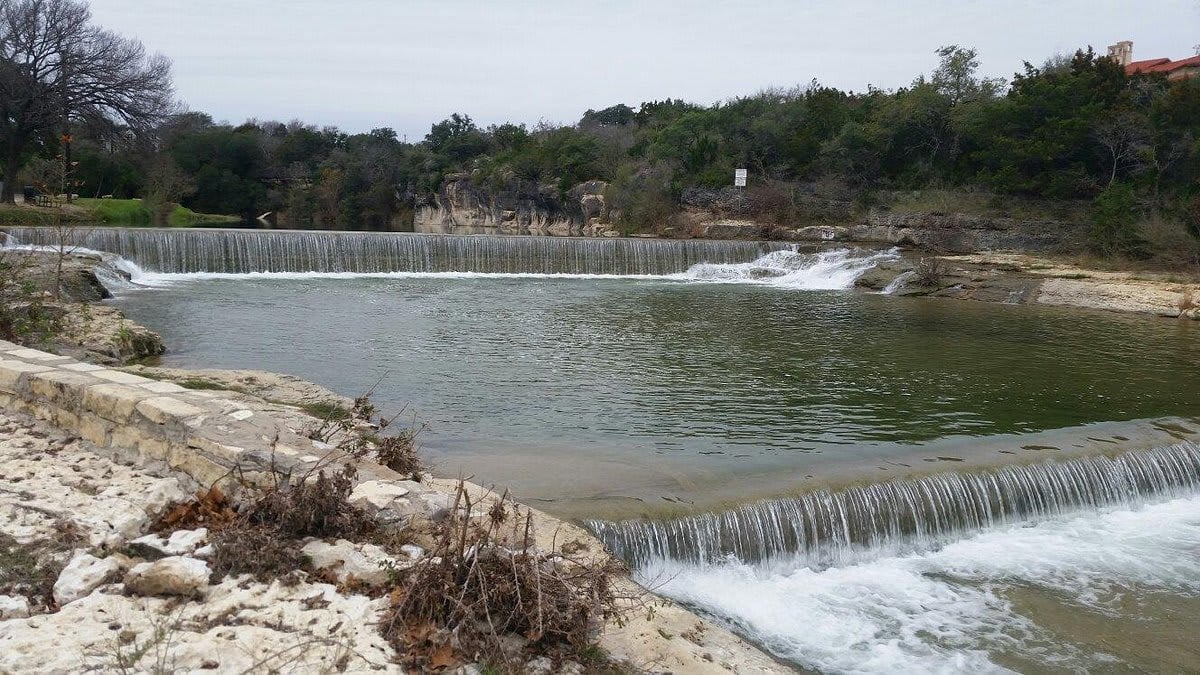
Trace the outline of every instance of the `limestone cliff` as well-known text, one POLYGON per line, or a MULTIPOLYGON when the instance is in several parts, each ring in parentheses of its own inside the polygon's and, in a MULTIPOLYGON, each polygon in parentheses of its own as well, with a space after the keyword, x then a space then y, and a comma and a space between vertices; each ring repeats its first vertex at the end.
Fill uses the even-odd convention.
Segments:
POLYGON ((428 233, 459 233, 542 234, 558 236, 605 236, 608 212, 604 196, 607 184, 601 181, 590 181, 578 184, 564 194, 555 185, 512 178, 503 181, 498 190, 482 186, 467 173, 447 175, 439 191, 417 200, 414 218, 414 231, 428 233))

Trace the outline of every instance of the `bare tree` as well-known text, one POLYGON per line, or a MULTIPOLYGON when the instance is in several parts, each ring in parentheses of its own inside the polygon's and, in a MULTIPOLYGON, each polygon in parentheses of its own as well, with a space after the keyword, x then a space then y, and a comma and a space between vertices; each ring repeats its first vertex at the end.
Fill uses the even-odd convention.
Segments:
POLYGON ((71 121, 105 119, 139 132, 146 130, 172 109, 171 62, 162 55, 148 56, 142 43, 90 24, 91 13, 87 4, 78 0, 0 0, 0 149, 4 165, 4 186, 0 201, 13 203, 18 171, 29 147, 58 131, 68 134, 71 121))
POLYGON ((1111 115, 1099 123, 1093 132, 1093 136, 1104 149, 1108 156, 1110 167, 1109 185, 1116 181, 1119 170, 1123 167, 1128 167, 1134 171, 1145 168, 1141 163, 1149 154, 1151 147, 1149 142, 1150 134, 1150 122, 1144 115, 1131 111, 1125 111, 1111 115))

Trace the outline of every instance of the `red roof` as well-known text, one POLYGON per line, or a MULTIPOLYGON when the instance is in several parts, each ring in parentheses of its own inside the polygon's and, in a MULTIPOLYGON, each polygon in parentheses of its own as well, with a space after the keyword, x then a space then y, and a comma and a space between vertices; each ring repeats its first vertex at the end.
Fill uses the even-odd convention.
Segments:
POLYGON ((1125 68, 1126 73, 1130 75, 1137 73, 1169 73, 1182 68, 1193 67, 1200 67, 1200 55, 1176 61, 1164 58, 1139 61, 1128 64, 1125 68))

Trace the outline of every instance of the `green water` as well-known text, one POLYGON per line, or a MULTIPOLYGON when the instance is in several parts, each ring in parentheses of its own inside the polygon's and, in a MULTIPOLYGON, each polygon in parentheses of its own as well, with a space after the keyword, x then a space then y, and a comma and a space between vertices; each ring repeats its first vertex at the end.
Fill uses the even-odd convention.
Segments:
MULTIPOLYGON (((296 374, 352 396, 381 381, 374 398, 387 410, 408 404, 429 427, 421 441, 441 474, 465 474, 512 486, 519 495, 570 516, 624 500, 629 511, 739 499, 739 492, 786 491, 844 466, 855 470, 911 466, 907 458, 956 460, 955 452, 978 443, 1006 453, 1059 447, 1013 436, 1087 424, 1200 413, 1200 335, 1190 322, 1053 309, 754 286, 658 280, 446 277, 346 278, 320 277, 215 279, 165 275, 157 288, 124 292, 115 302, 134 320, 161 332, 169 347, 166 366, 255 368, 296 374)), ((1110 444, 1125 439, 1119 426, 1076 435, 1110 444)))

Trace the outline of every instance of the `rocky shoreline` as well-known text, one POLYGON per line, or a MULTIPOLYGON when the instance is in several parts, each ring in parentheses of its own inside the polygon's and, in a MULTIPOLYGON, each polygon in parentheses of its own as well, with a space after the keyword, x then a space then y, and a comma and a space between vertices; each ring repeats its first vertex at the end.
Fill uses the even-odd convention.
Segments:
POLYGON ((1200 280, 1185 278, 1165 273, 1097 270, 1078 266, 1061 260, 1022 253, 990 252, 961 255, 910 257, 882 264, 866 272, 856 282, 857 288, 900 296, 918 296, 1013 304, 1034 304, 1126 313, 1168 318, 1200 320, 1200 280))

